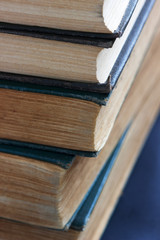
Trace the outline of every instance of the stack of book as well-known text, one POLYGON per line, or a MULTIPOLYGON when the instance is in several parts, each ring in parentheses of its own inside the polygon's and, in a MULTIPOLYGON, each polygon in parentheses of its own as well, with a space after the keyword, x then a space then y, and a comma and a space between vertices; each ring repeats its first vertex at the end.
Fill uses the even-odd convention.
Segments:
POLYGON ((32 239, 36 240, 63 239, 99 239, 113 211, 149 130, 159 110, 160 70, 159 66, 160 48, 159 42, 160 38, 160 2, 152 0, 128 0, 124 1, 108 0, 101 1, 91 0, 82 1, 70 0, 41 0, 37 1, 17 0, 1 0, 0 6, 0 153, 0 240, 25 240, 32 239))

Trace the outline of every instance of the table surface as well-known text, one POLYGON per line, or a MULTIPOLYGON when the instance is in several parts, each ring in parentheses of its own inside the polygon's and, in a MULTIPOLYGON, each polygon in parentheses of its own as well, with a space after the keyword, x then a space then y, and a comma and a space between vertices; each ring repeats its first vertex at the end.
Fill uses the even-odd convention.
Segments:
POLYGON ((135 167, 127 184, 121 197, 119 202, 101 239, 102 240, 160 240, 160 115, 159 115, 145 144, 139 157, 135 167))

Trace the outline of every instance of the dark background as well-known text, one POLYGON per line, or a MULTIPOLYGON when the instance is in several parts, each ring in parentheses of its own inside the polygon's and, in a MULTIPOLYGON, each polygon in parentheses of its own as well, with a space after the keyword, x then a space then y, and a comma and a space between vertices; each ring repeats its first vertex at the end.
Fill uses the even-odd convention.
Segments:
POLYGON ((103 235, 101 240, 160 240, 160 115, 159 115, 145 144, 140 155, 133 171, 117 206, 103 235))

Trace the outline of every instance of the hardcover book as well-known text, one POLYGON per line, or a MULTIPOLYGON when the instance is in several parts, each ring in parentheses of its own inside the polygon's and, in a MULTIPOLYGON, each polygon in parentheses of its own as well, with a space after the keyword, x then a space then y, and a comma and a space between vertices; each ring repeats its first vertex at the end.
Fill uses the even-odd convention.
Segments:
POLYGON ((147 134, 158 111, 158 92, 155 87, 154 94, 149 96, 143 106, 143 110, 135 118, 130 127, 119 143, 97 178, 81 206, 70 223, 70 228, 66 231, 59 231, 49 228, 35 226, 16 221, 13 221, 8 219, 0 218, 0 237, 4 240, 16 239, 17 240, 24 240, 30 238, 37 240, 55 239, 67 239, 69 240, 74 239, 98 240, 103 231, 105 226, 108 221, 111 214, 114 209, 125 183, 135 163, 138 154, 141 148, 147 134), (146 124, 144 124, 144 119, 147 119, 146 124), (150 112, 148 112, 148 108, 152 108, 150 112))
MULTIPOLYGON (((102 148, 105 144, 112 129, 119 111, 132 84, 140 65, 152 39, 160 17, 158 13, 159 9, 159 1, 157 1, 154 7, 130 56, 128 60, 124 58, 124 62, 128 61, 124 69, 117 67, 122 64, 119 58, 115 66, 116 71, 114 77, 119 79, 116 86, 110 94, 106 94, 92 93, 80 91, 71 91, 67 89, 58 88, 42 87, 31 84, 24 84, 4 79, 0 80, 1 116, 0 138, 5 141, 8 140, 15 141, 22 146, 25 146, 27 143, 34 148, 46 149, 64 152, 91 156, 95 156, 102 148)), ((147 11, 141 16, 141 20, 138 27, 142 28, 150 10, 151 4, 147 11)), ((128 44, 132 44, 129 40, 128 44)))
POLYGON ((26 24, 31 27, 31 30, 36 28, 37 31, 44 30, 53 33, 57 29, 59 34, 66 34, 70 35, 75 34, 82 36, 91 36, 92 38, 98 33, 105 37, 108 34, 111 38, 121 35, 130 18, 135 7, 137 3, 137 0, 128 0, 124 1, 122 0, 118 2, 115 0, 88 0, 84 2, 83 0, 75 1, 77 0, 64 0, 60 1, 56 0, 52 1, 51 0, 45 1, 40 0, 38 1, 34 0, 30 1, 25 0, 21 1, 20 0, 8 1, 10 0, 2 1, 0 3, 0 22, 4 23, 8 23, 20 25, 24 28, 26 24), (64 30, 69 30, 68 32, 64 30))
MULTIPOLYGON (((69 154, 65 154, 43 150, 39 150, 33 149, 28 146, 24 147, 17 145, 13 142, 7 142, 1 141, 0 146, 0 163, 1 165, 0 176, 2 176, 1 185, 1 193, 3 197, 1 198, 0 211, 2 217, 35 225, 52 228, 61 229, 67 228, 75 215, 76 210, 87 193, 88 190, 105 164, 105 161, 110 155, 127 126, 132 130, 132 125, 137 126, 139 132, 143 131, 143 127, 148 123, 148 116, 152 116, 152 111, 158 109, 159 105, 159 82, 160 70, 158 66, 158 61, 160 53, 159 42, 159 31, 138 75, 133 85, 117 118, 112 131, 105 146, 96 158, 79 157, 69 154), (151 56, 154 67, 154 76, 152 66, 150 63, 151 56), (141 124, 136 121, 137 118, 141 120, 141 124), (144 82, 148 82, 145 86, 144 82), (151 88, 153 92, 150 94, 151 88), (152 57, 155 52, 154 57, 152 57)), ((134 143, 132 147, 134 151, 134 143)))
MULTIPOLYGON (((30 76, 30 82, 32 78, 32 83, 37 83, 37 77, 40 77, 41 83, 47 84, 47 78, 50 83, 53 82, 54 86, 60 85, 69 87, 69 82, 71 82, 70 88, 74 86, 74 82, 77 87, 79 82, 79 88, 85 88, 85 83, 90 85, 92 92, 92 84, 102 84, 107 85, 109 92, 112 87, 109 82, 111 71, 125 43, 129 37, 132 38, 131 33, 132 31, 133 38, 133 42, 131 45, 131 49, 135 41, 134 38, 134 31, 137 31, 136 35, 139 35, 140 30, 146 19, 153 5, 154 0, 149 2, 144 0, 139 0, 124 32, 123 36, 115 41, 112 48, 107 49, 105 45, 100 46, 101 41, 98 40, 99 46, 87 46, 89 45, 71 43, 66 41, 44 39, 33 31, 29 35, 28 31, 20 31, 14 30, 10 31, 4 28, 0 28, 0 50, 1 54, 0 63, 0 71, 30 76)), ((23 82, 23 77, 19 77, 23 82)), ((48 35, 44 35, 45 39, 48 35)))

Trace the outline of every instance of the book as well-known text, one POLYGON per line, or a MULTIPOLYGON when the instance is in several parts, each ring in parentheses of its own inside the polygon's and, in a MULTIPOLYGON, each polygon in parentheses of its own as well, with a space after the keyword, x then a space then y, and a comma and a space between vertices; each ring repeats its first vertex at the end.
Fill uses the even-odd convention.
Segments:
POLYGON ((85 95, 88 98, 93 96, 88 96, 88 92, 109 93, 115 85, 117 80, 120 73, 124 67, 127 60, 136 42, 144 24, 147 16, 147 12, 149 15, 149 11, 152 6, 153 2, 148 3, 150 4, 145 5, 145 7, 138 18, 123 47, 109 76, 106 82, 107 83, 101 84, 93 83, 79 82, 75 82, 63 80, 64 81, 54 79, 38 77, 26 75, 12 73, 0 72, 0 78, 6 81, 13 81, 25 83, 39 84, 39 88, 43 89, 43 85, 49 86, 49 90, 53 89, 51 90, 56 94, 61 94, 66 96, 67 92, 62 90, 70 89, 68 90, 72 91, 67 93, 72 95, 76 97, 76 93, 72 90, 79 90, 82 92, 78 92, 77 95, 81 95, 84 99, 85 95))
MULTIPOLYGON (((18 141, 15 143, 23 146, 29 143, 32 148, 43 149, 47 149, 56 151, 67 152, 71 154, 76 150, 76 154, 80 154, 90 156, 96 155, 99 150, 104 146, 112 129, 116 118, 129 89, 132 84, 139 67, 152 39, 159 20, 159 16, 158 12, 159 6, 159 2, 157 1, 148 19, 124 69, 120 75, 117 83, 111 94, 85 94, 80 95, 79 91, 74 94, 68 91, 64 91, 54 95, 55 91, 46 90, 28 85, 24 87, 16 82, 15 86, 12 81, 0 80, 1 103, 1 123, 0 136, 1 140, 11 140, 18 141), (100 104, 104 104, 107 106, 100 106, 100 104)), ((118 75, 116 71, 116 76, 118 75)))
POLYGON ((89 46, 82 44, 77 44, 53 40, 43 39, 36 34, 34 35, 33 33, 29 36, 28 32, 2 32, 0 34, 0 49, 1 53, 0 64, 0 72, 8 72, 12 73, 52 79, 53 82, 55 78, 61 82, 66 81, 75 82, 107 84, 110 73, 118 56, 126 41, 135 23, 144 6, 145 9, 142 13, 146 19, 146 11, 148 15, 154 1, 148 2, 144 0, 139 0, 122 37, 117 39, 111 49, 109 49, 102 47, 89 46))
POLYGON ((137 2, 132 0, 122 1, 117 2, 112 0, 99 1, 95 0, 79 1, 72 0, 58 1, 59 0, 51 1, 23 1, 17 0, 15 1, 1 1, 0 6, 0 22, 10 23, 42 27, 61 30, 66 30, 82 32, 97 33, 101 33, 114 34, 120 35, 128 21, 137 2))
MULTIPOLYGON (((160 70, 158 66, 158 61, 160 53, 159 40, 160 31, 158 31, 156 37, 134 82, 122 108, 116 120, 112 131, 105 146, 96 158, 78 157, 72 155, 60 154, 47 151, 35 151, 34 149, 24 148, 12 145, 8 145, 1 142, 0 147, 0 162, 1 166, 0 175, 4 177, 1 183, 1 192, 3 196, 0 206, 1 217, 23 222, 27 222, 31 224, 60 229, 65 227, 82 201, 97 175, 99 171, 103 168, 105 161, 109 157, 127 126, 131 125, 130 129, 135 118, 140 114, 143 121, 143 125, 147 124, 147 119, 142 109, 147 105, 147 112, 150 116, 152 112, 152 107, 158 108, 159 103, 158 99, 160 70), (156 104, 151 102, 152 106, 147 104, 148 100, 150 103, 150 95, 156 98, 156 104), (22 193, 23 188, 29 189, 22 193), (152 57, 152 64, 149 62, 152 57), (150 94, 151 89, 154 94, 150 94), (154 67, 154 75, 153 72, 153 65, 154 67), (144 84, 146 82, 149 84, 144 84)), ((138 129, 141 131, 141 124, 138 129)))
MULTIPOLYGON (((93 203, 90 199, 89 205, 92 209, 89 215, 84 215, 87 213, 84 211, 80 211, 82 215, 78 212, 73 223, 68 231, 58 231, 53 229, 42 227, 34 226, 14 221, 8 219, 0 218, 0 237, 4 240, 16 239, 17 240, 24 240, 30 238, 43 240, 44 239, 70 239, 68 240, 75 239, 88 239, 98 240, 103 231, 105 226, 108 221, 111 214, 114 209, 119 197, 126 182, 136 161, 136 159, 144 142, 144 141, 149 130, 159 109, 159 105, 158 100, 159 98, 158 89, 154 87, 153 94, 149 95, 149 96, 144 103, 142 109, 135 118, 125 137, 119 153, 114 164, 101 193, 94 207, 91 207, 93 203), (86 226, 82 224, 85 229, 81 232, 79 228, 80 227, 79 223, 84 223, 82 219, 86 220, 86 216, 89 221, 86 226), (80 221, 75 223, 76 219, 80 221), (144 123, 147 118, 147 120, 144 125, 144 123), (150 112, 147 110, 150 109, 150 112)), ((92 198, 93 200, 93 196, 89 195, 87 196, 92 198)))

